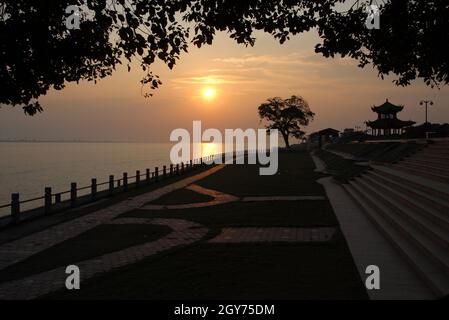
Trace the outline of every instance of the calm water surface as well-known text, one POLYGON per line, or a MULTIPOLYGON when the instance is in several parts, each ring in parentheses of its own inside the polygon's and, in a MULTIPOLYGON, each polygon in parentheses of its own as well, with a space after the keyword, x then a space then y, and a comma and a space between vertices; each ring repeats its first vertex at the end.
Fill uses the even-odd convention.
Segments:
MULTIPOLYGON (((79 187, 90 185, 91 178, 97 178, 98 183, 108 181, 109 175, 113 174, 117 178, 122 176, 123 172, 128 172, 128 176, 134 176, 137 169, 143 173, 147 168, 161 167, 170 163, 169 157, 172 144, 166 143, 0 143, 0 206, 10 202, 11 193, 19 192, 21 200, 42 196, 46 187, 52 187, 53 193, 69 190, 71 182, 77 182, 79 187)), ((42 205, 42 201, 22 206, 21 210, 42 205)), ((9 214, 9 209, 0 209, 0 215, 9 214)))

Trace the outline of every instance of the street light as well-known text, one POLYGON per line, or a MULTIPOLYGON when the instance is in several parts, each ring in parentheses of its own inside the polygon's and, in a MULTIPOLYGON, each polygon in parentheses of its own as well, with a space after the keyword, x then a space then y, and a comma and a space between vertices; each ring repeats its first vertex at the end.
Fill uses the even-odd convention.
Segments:
POLYGON ((429 123, 428 122, 428 105, 432 106, 434 105, 433 101, 429 100, 424 100, 420 101, 420 103, 421 106, 425 105, 425 124, 429 123))

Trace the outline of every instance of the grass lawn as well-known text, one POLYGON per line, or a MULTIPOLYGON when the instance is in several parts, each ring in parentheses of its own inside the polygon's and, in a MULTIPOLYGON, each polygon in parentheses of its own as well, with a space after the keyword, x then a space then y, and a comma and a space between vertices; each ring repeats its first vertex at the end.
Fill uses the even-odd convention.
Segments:
POLYGON ((233 202, 209 207, 178 210, 135 210, 120 216, 117 218, 127 217, 150 218, 169 218, 184 219, 197 222, 210 228, 233 227, 248 227, 252 226, 279 227, 279 226, 292 227, 336 226, 338 223, 330 205, 328 201, 293 201, 271 202, 233 202))
POLYGON ((262 245, 252 244, 202 244, 179 251, 157 256, 82 284, 82 289, 76 292, 65 290, 48 295, 44 298, 70 299, 277 299, 366 299, 367 296, 351 257, 342 238, 328 243, 316 244, 266 244, 262 245))
POLYGON ((16 279, 56 268, 56 267, 65 266, 81 261, 89 259, 108 253, 121 250, 136 245, 156 240, 170 233, 171 229, 165 226, 157 225, 100 225, 77 236, 47 249, 7 268, 0 271, 0 282, 16 279))
MULTIPOLYGON (((209 229, 209 235, 194 244, 165 251, 136 263, 83 282, 79 291, 62 290, 43 297, 51 299, 254 299, 366 299, 367 295, 335 216, 328 200, 314 201, 296 201, 234 202, 208 207, 177 210, 134 210, 117 217, 174 218, 197 222, 209 229), (230 244, 214 244, 206 241, 226 227, 319 227, 336 227, 336 232, 332 239, 326 242, 282 243, 275 242, 230 244)), ((323 187, 315 181, 323 175, 314 172, 314 163, 307 153, 280 153, 279 174, 272 176, 260 176, 257 165, 230 165, 196 183, 202 186, 238 196, 287 195, 326 195, 323 187)), ((49 269, 159 238, 169 232, 164 227, 132 225, 106 225, 91 230, 75 238, 48 249, 12 266, 0 273, 0 281, 49 269)), ((183 189, 166 195, 151 203, 165 205, 208 201, 210 197, 183 189)))
POLYGON ((154 201, 150 202, 150 204, 165 205, 175 205, 182 204, 197 203, 206 202, 210 201, 214 199, 212 196, 201 194, 191 190, 183 188, 185 189, 180 189, 159 198, 154 201))
POLYGON ((315 167, 313 161, 307 153, 280 153, 279 168, 278 174, 271 176, 263 176, 259 175, 259 165, 230 165, 219 171, 215 174, 200 180, 197 184, 201 186, 237 196, 246 196, 293 195, 297 196, 302 195, 325 195, 325 190, 315 181, 324 175, 313 171, 315 167))

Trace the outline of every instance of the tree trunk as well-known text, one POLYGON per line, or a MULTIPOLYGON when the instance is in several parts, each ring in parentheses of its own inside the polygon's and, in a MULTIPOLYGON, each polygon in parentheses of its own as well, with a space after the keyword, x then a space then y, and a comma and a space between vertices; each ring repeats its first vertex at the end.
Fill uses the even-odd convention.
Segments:
POLYGON ((289 134, 287 133, 282 133, 283 138, 287 149, 290 149, 289 138, 289 134))

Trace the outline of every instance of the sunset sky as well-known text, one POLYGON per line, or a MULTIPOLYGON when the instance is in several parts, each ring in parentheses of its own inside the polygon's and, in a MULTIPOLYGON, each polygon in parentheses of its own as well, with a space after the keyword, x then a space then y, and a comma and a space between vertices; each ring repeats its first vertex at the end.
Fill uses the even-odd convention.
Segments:
POLYGON ((129 74, 124 66, 112 76, 101 81, 96 86, 92 83, 71 84, 61 91, 53 91, 40 100, 46 111, 33 117, 25 116, 21 108, 2 107, 0 111, 0 139, 17 139, 113 141, 168 142, 170 132, 176 128, 191 128, 193 120, 203 120, 203 127, 223 129, 228 128, 256 128, 260 126, 256 108, 269 97, 279 96, 285 98, 294 94, 303 96, 316 114, 316 119, 305 131, 310 132, 328 127, 339 129, 363 126, 364 121, 375 118, 369 107, 381 104, 388 98, 392 103, 405 105, 405 110, 399 115, 402 120, 413 120, 419 123, 424 122, 424 111, 418 102, 425 98, 434 100, 435 104, 429 112, 429 121, 434 122, 449 122, 449 91, 446 86, 439 90, 427 87, 420 81, 407 88, 396 87, 392 82, 394 77, 383 80, 377 77, 377 73, 369 67, 362 69, 358 68, 355 61, 347 59, 326 59, 313 52, 318 36, 313 32, 294 38, 282 45, 263 33, 256 33, 257 41, 253 48, 237 44, 224 33, 218 34, 213 45, 198 49, 191 44, 189 53, 184 55, 172 71, 162 64, 154 65, 153 71, 160 76, 163 83, 162 87, 154 92, 154 98, 143 98, 140 82, 144 72, 136 65, 129 74))

